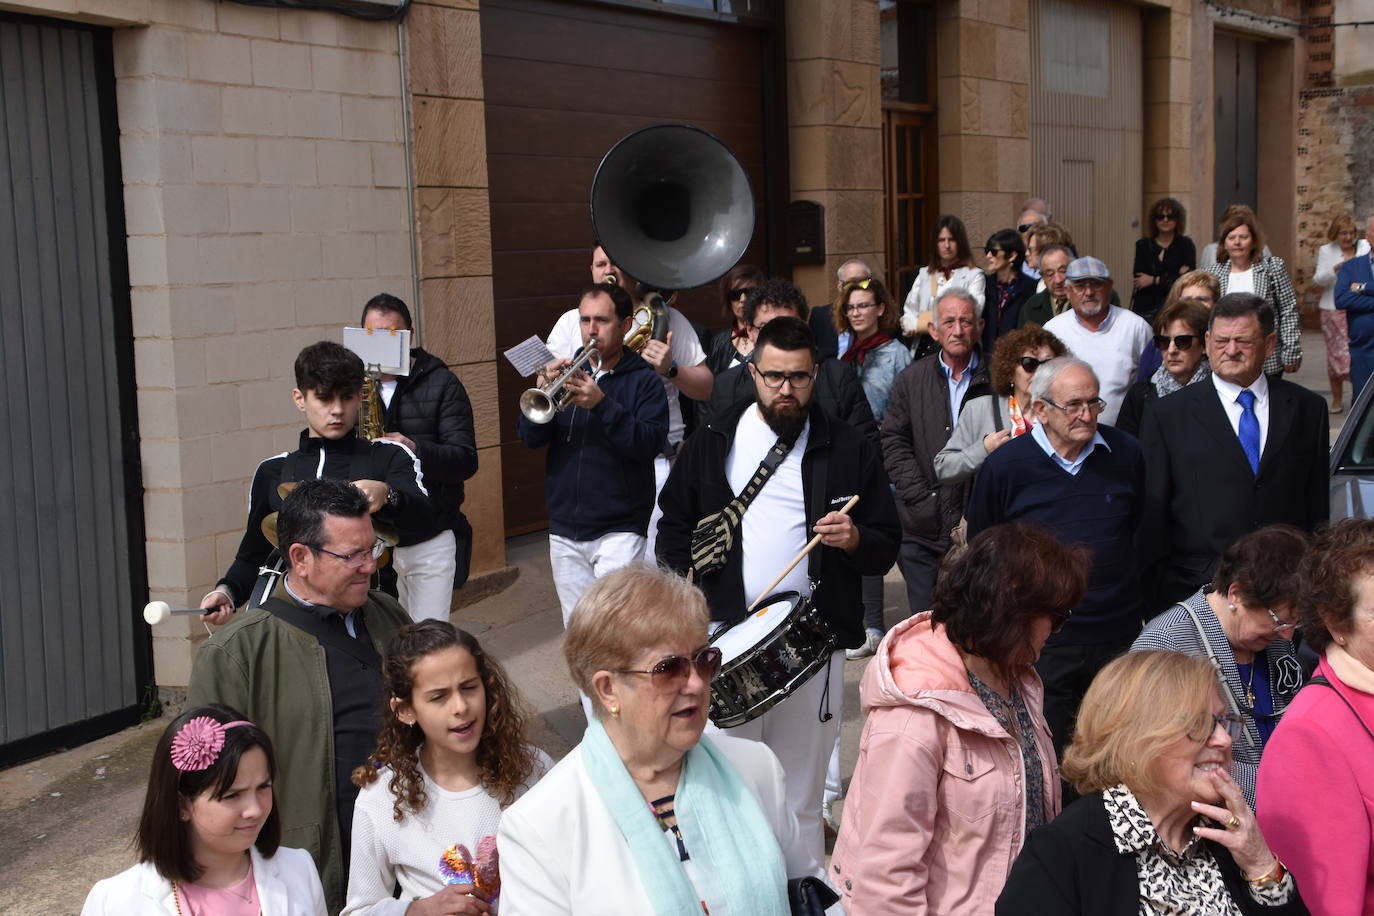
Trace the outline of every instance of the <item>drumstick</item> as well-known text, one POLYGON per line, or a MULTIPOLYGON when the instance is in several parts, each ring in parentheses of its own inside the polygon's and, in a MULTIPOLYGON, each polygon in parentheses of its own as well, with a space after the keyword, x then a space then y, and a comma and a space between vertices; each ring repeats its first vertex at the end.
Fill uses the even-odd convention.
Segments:
MULTIPOLYGON (((753 612, 761 601, 770 594, 773 588, 777 586, 822 539, 822 535, 818 532, 791 561, 783 571, 767 586, 747 609, 746 615, 753 612)), ((859 500, 859 495, 855 493, 838 512, 843 515, 848 515, 850 510, 859 500)))
POLYGON ((143 612, 144 619, 150 625, 155 625, 159 623, 170 615, 180 615, 193 614, 204 615, 211 612, 204 608, 185 609, 174 609, 165 601, 153 601, 146 605, 143 612))

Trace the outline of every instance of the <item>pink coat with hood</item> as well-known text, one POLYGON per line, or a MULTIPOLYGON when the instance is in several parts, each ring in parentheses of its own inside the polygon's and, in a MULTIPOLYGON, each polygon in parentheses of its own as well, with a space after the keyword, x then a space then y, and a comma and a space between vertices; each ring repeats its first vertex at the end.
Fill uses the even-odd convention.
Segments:
MULTIPOLYGON (((924 612, 889 631, 863 675, 860 697, 867 718, 829 874, 850 916, 905 914, 992 914, 1012 864, 1025 839, 1024 765, 1018 744, 988 712, 971 685, 960 653, 924 612)), ((1029 669, 1019 684, 1030 713, 1043 766, 1044 788, 1051 818, 1060 811, 1060 787, 1051 737, 1042 713, 1043 687, 1036 673, 1029 669)))

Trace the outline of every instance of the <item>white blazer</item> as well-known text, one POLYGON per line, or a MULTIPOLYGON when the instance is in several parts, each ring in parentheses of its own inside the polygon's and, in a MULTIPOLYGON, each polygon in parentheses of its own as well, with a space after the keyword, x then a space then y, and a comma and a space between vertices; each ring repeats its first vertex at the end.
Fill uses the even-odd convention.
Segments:
POLYGON ((901 328, 908 334, 925 332, 925 326, 918 320, 921 314, 933 311, 935 301, 939 293, 950 286, 963 286, 975 297, 978 315, 982 314, 985 297, 985 273, 975 266, 966 266, 955 269, 947 281, 937 270, 934 292, 931 288, 930 267, 921 268, 905 300, 901 320, 901 328))
MULTIPOLYGON (((271 859, 264 859, 254 846, 250 851, 258 896, 264 916, 328 916, 323 891, 314 862, 305 850, 281 847, 271 859)), ((171 883, 149 863, 139 863, 119 874, 99 881, 89 892, 80 916, 175 916, 178 912, 171 883)))
MULTIPOLYGON (((501 883, 500 905, 503 916, 548 916, 579 913, 597 916, 641 916, 654 912, 637 872, 635 861, 618 827, 586 772, 579 745, 504 813, 498 831, 501 883)), ((713 733, 710 738, 754 793, 782 849, 788 877, 806 876, 811 859, 786 803, 782 768, 771 750, 760 742, 713 733)), ((712 916, 721 911, 713 904, 712 916)))

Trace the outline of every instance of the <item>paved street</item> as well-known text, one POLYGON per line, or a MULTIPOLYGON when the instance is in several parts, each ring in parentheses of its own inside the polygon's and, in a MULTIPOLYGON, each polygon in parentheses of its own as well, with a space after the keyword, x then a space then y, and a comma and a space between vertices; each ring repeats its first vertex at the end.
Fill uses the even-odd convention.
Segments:
MULTIPOLYGON (((148 761, 165 719, 138 727, 82 747, 0 772, 0 914, 76 914, 93 881, 122 870, 134 861, 128 845, 141 803, 148 761)), ((561 620, 549 570, 545 536, 530 535, 508 541, 508 561, 521 571, 518 579, 507 591, 463 610, 456 622, 478 635, 487 649, 504 662, 538 714, 534 741, 557 759, 577 742, 583 722, 575 691, 567 677, 560 650, 561 620)), ((842 760, 844 774, 852 771, 861 723, 857 715, 857 685, 865 662, 846 663, 842 760)), ((1297 380, 1324 395, 1328 394, 1320 333, 1304 334, 1305 365, 1297 380)), ((886 578, 887 623, 893 624, 905 616, 905 591, 899 574, 894 570, 886 578)), ((1333 416, 1333 435, 1343 416, 1333 416)))

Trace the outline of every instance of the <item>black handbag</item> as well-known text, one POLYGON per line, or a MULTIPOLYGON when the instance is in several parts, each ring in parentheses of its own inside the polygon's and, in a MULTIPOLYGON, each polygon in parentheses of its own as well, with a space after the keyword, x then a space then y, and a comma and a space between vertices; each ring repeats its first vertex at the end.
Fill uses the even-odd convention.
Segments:
POLYGON ((813 876, 788 880, 787 891, 791 916, 823 916, 828 908, 840 900, 840 896, 822 880, 813 876))

